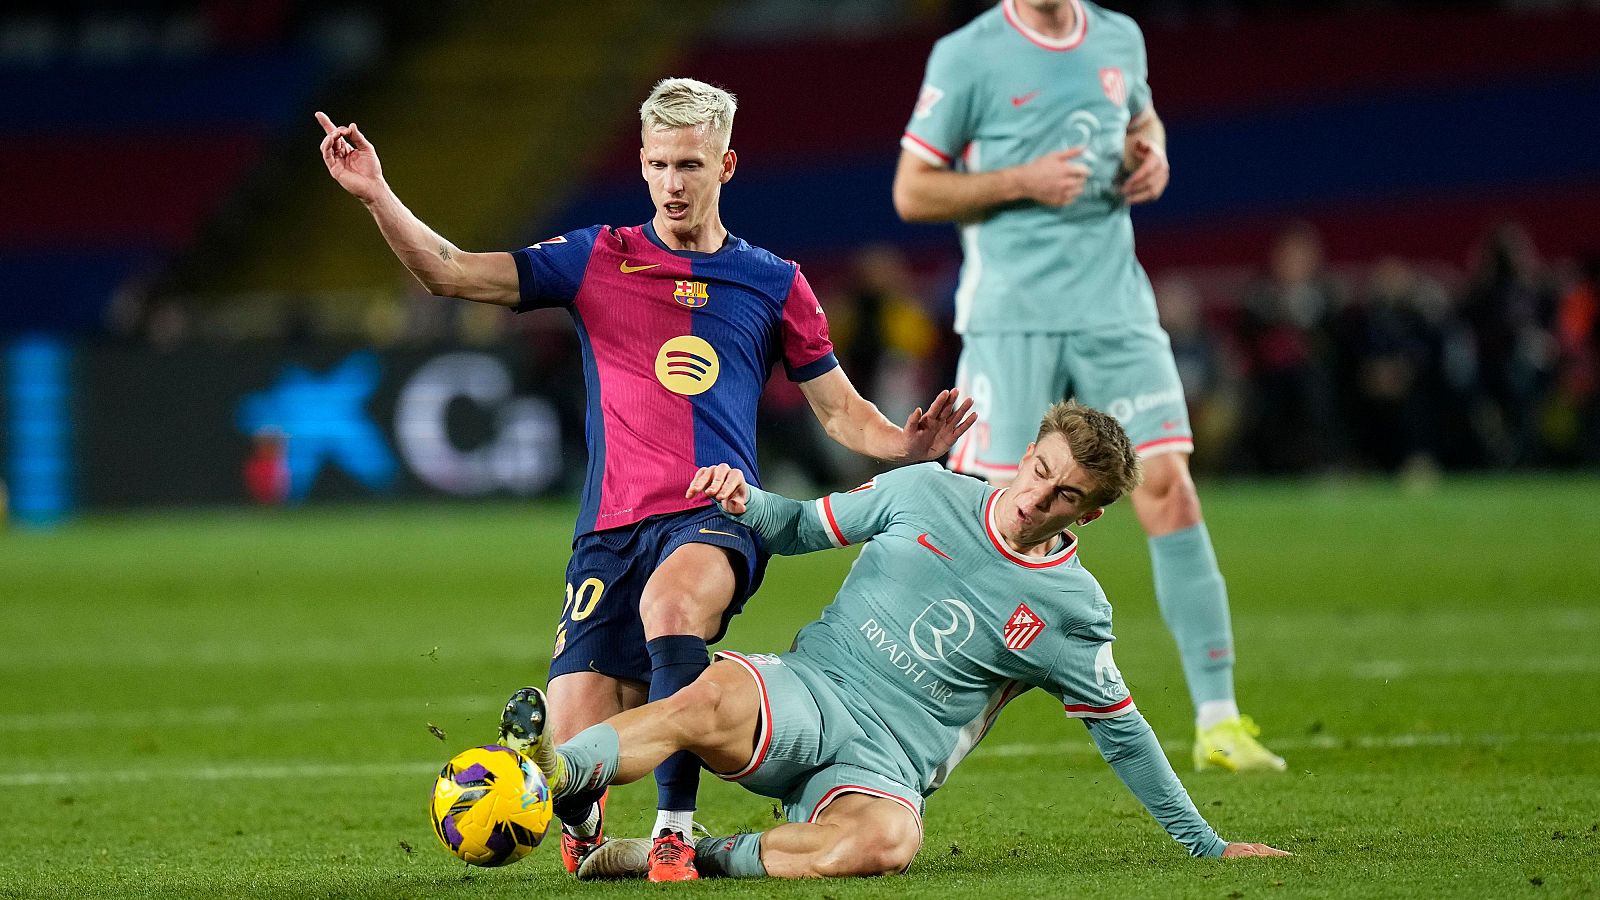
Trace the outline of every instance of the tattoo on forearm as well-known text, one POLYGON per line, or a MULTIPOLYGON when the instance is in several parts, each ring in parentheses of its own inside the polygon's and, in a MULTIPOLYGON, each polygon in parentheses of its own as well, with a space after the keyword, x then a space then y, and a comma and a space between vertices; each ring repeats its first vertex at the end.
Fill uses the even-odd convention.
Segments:
POLYGON ((442 260, 449 261, 452 257, 450 246, 441 244, 439 248, 439 254, 442 260))

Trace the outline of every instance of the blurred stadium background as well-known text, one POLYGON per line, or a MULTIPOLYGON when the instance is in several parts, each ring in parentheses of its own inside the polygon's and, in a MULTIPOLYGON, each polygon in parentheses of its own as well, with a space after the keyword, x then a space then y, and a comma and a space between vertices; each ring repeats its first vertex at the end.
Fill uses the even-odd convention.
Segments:
MULTIPOLYGON (((314 109, 363 126, 399 195, 427 222, 467 249, 512 249, 593 222, 641 223, 652 211, 636 167, 637 103, 667 73, 711 79, 738 94, 739 173, 723 194, 731 231, 802 263, 824 300, 847 371, 893 417, 950 383, 957 346, 948 329, 960 251, 953 228, 899 224, 889 202, 897 145, 931 41, 984 8, 979 0, 680 0, 668 3, 16 2, 0 11, 0 475, 0 787, 25 813, 0 819, 0 896, 476 896, 512 884, 541 897, 571 889, 552 853, 476 882, 430 843, 421 800, 440 761, 488 734, 506 691, 542 676, 584 459, 578 345, 563 313, 514 314, 423 295, 319 161, 314 109)), ((1196 465, 1233 597, 1241 697, 1293 769, 1278 781, 1185 777, 1205 813, 1231 836, 1280 842, 1303 855, 1257 868, 1193 867, 1142 817, 1045 697, 1029 697, 933 804, 926 848, 907 882, 830 887, 841 896, 1048 896, 1259 896, 1459 896, 1595 891, 1600 601, 1600 3, 1533 0, 1496 2, 1107 0, 1145 28, 1155 101, 1169 127, 1175 179, 1162 201, 1134 212, 1138 245, 1178 353, 1198 431, 1196 465)), ((1092 567, 1118 606, 1118 655, 1175 762, 1187 758, 1188 706, 1132 514, 1118 508, 1091 532, 1092 567)), ((826 446, 797 392, 778 378, 762 409, 766 481, 797 494, 850 482, 871 465, 826 446)), ((774 650, 818 610, 851 561, 843 552, 775 562, 757 606, 734 623, 730 646, 774 650)), ((704 815, 719 827, 763 827, 771 811, 719 783, 702 790, 704 815)), ((636 785, 612 803, 619 834, 645 828, 650 788, 636 785)), ((736 896, 808 895, 805 886, 721 886, 736 896)))
MULTIPOLYGON (((636 167, 636 104, 657 76, 681 72, 717 82, 739 95, 739 174, 725 193, 725 220, 737 234, 802 262, 825 299, 848 372, 893 415, 951 381, 956 345, 947 328, 959 255, 953 228, 898 223, 888 200, 897 142, 931 41, 985 5, 933 0, 744 0, 529 7, 520 3, 174 3, 11 3, 0 17, 0 318, 0 453, 13 521, 45 524, 76 512, 135 506, 570 493, 581 468, 581 388, 571 327, 558 311, 522 316, 425 297, 390 255, 363 212, 321 170, 312 109, 364 125, 401 197, 442 233, 469 249, 514 248, 592 222, 636 223, 651 213, 636 167)), ((1144 0, 1110 5, 1138 16, 1147 34, 1156 100, 1170 128, 1175 177, 1165 199, 1135 213, 1140 255, 1156 284, 1195 410, 1201 473, 1246 476, 1384 472, 1424 485, 1442 470, 1595 467, 1600 461, 1600 300, 1600 14, 1591 2, 1271 3, 1144 0)), ((769 445, 768 477, 836 484, 862 467, 802 440, 769 445)), ((776 383, 766 401, 766 437, 811 428, 797 392, 776 383)))

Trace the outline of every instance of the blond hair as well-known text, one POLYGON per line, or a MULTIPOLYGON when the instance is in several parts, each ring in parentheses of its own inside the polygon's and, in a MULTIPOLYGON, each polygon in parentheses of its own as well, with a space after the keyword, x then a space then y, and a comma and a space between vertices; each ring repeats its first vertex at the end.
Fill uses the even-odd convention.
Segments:
POLYGON ((1098 488, 1093 499, 1099 506, 1106 506, 1133 490, 1142 480, 1140 463, 1129 438, 1117 419, 1108 414, 1073 400, 1055 402, 1044 415, 1036 438, 1040 440, 1051 434, 1059 434, 1067 443, 1074 458, 1094 480, 1098 488))
POLYGON ((642 131, 705 127, 710 134, 718 135, 724 151, 730 143, 733 119, 737 109, 737 99, 729 92, 701 81, 687 78, 666 78, 656 83, 650 94, 640 107, 642 131))

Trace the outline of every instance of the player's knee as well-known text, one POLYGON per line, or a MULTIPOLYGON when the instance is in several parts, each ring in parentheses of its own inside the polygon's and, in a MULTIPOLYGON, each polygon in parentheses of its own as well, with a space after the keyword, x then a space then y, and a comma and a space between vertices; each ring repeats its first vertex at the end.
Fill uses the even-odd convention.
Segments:
POLYGON ((828 877, 869 877, 902 873, 910 864, 921 846, 921 834, 915 827, 902 824, 881 823, 881 827, 858 830, 837 829, 837 839, 819 861, 818 874, 828 877))
POLYGON ((872 842, 867 858, 863 860, 863 875, 889 875, 903 873, 910 865, 920 847, 920 835, 910 834, 888 839, 882 835, 872 842))
POLYGON ((646 639, 679 634, 699 635, 708 639, 715 634, 726 602, 720 605, 706 598, 699 598, 687 590, 670 588, 652 592, 641 600, 640 613, 646 639))
POLYGON ((725 688, 714 679, 702 677, 660 702, 666 705, 670 720, 683 734, 688 742, 685 746, 707 744, 716 746, 719 735, 730 727, 723 703, 725 688))
POLYGON ((652 592, 641 600, 640 613, 646 636, 650 638, 666 635, 697 633, 698 625, 694 599, 686 590, 666 589, 652 592))
POLYGON ((722 694, 721 686, 702 677, 679 690, 675 693, 661 701, 668 706, 670 712, 681 718, 692 718, 702 725, 707 724, 716 717, 722 694))
POLYGON ((1198 523, 1201 518, 1200 500, 1193 481, 1185 467, 1156 465, 1147 467, 1144 481, 1136 490, 1135 496, 1142 506, 1158 514, 1160 519, 1174 526, 1198 523))

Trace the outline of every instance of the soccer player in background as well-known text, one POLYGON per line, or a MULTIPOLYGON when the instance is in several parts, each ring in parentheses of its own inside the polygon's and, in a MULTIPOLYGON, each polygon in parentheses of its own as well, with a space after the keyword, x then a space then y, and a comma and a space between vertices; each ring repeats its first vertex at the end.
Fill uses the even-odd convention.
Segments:
MULTIPOLYGON (((641 170, 656 209, 652 220, 634 227, 585 227, 513 252, 464 252, 436 233, 405 207, 384 180, 375 149, 354 123, 338 127, 321 112, 323 160, 338 184, 365 204, 394 253, 433 294, 526 309, 565 307, 577 326, 586 372, 588 468, 548 683, 556 717, 547 724, 551 734, 562 738, 629 708, 669 696, 693 681, 709 664, 707 644, 716 642, 761 580, 767 556, 749 528, 721 517, 706 497, 684 495, 683 486, 700 465, 728 461, 755 473, 755 412, 769 369, 780 359, 830 435, 846 447, 884 461, 909 462, 941 457, 972 420, 956 392, 944 392, 898 428, 857 392, 834 358, 822 308, 797 266, 728 233, 719 216, 720 188, 734 176, 737 158, 730 145, 735 99, 725 91, 689 78, 661 80, 641 107, 641 170)), ((698 787, 699 761, 683 753, 665 761, 657 772, 660 806, 650 858, 652 880, 695 878, 688 836, 698 787)), ((603 840, 601 791, 570 793, 555 808, 563 822, 562 853, 570 871, 603 840)))
MULTIPOLYGON (((713 497, 732 519, 753 528, 776 554, 797 554, 866 542, 834 600, 782 656, 723 653, 695 684, 664 701, 624 713, 557 746, 539 739, 531 749, 555 796, 643 778, 660 759, 687 748, 723 777, 783 802, 789 823, 762 833, 703 838, 698 844, 698 867, 706 875, 799 877, 888 874, 905 870, 921 845, 924 802, 983 737, 1006 705, 1031 687, 1043 688, 1062 699, 1067 717, 1083 720, 1103 757, 1158 822, 1195 857, 1285 855, 1261 844, 1226 843, 1202 818, 1166 759, 1153 732, 1136 708, 1112 656, 1111 605, 1078 556, 1079 542, 1067 527, 1087 524, 1137 483, 1139 463, 1130 441, 1114 417, 1067 400, 1049 408, 1008 487, 1002 488, 928 464, 892 470, 853 490, 804 503, 752 488, 736 467, 702 467, 689 484, 689 494, 713 497)), ((615 841, 588 858, 579 878, 635 876, 644 872, 645 841, 615 841)))
POLYGON ((897 211, 908 222, 959 222, 964 261, 956 298, 955 328, 964 341, 956 381, 974 403, 979 422, 959 441, 947 465, 1002 485, 1017 474, 1013 464, 1029 440, 1041 409, 1068 395, 1121 419, 1144 463, 1144 483, 1132 495, 1135 512, 1148 537, 1158 606, 1176 641, 1196 714, 1196 769, 1282 770, 1285 762, 1258 743, 1255 723, 1239 714, 1233 683, 1234 652, 1227 594, 1189 470, 1193 441, 1182 387, 1148 278, 1135 258, 1130 206, 1159 199, 1169 180, 1164 127, 1152 104, 1142 33, 1131 19, 1082 0, 1006 0, 935 43, 923 85, 904 137, 892 194, 897 211))

